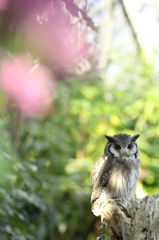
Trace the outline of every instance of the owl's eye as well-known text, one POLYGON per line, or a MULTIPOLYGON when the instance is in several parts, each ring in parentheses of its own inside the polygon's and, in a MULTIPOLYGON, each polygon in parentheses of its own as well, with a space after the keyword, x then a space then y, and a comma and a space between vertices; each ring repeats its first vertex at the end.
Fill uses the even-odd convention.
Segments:
POLYGON ((121 149, 120 145, 116 144, 118 145, 115 145, 115 149, 117 150, 121 149))
POLYGON ((128 147, 128 149, 132 149, 133 145, 131 144, 129 144, 128 147))

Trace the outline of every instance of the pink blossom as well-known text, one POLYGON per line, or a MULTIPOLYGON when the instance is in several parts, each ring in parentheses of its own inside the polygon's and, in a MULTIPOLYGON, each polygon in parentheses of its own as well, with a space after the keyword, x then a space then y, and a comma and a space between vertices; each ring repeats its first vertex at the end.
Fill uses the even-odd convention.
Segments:
POLYGON ((3 11, 7 9, 8 4, 8 0, 0 0, 0 11, 3 11))
POLYGON ((46 114, 49 110, 51 106, 53 90, 54 90, 55 80, 53 80, 49 71, 43 66, 38 66, 37 68, 33 69, 25 57, 20 56, 15 59, 9 58, 3 60, 0 65, 0 82, 2 90, 8 99, 10 103, 14 103, 16 105, 16 109, 24 116, 35 118, 36 117, 40 117, 46 114))
POLYGON ((34 23, 29 18, 26 23, 22 25, 22 29, 23 37, 29 48, 35 52, 46 61, 52 64, 56 68, 61 67, 65 67, 74 65, 79 58, 87 56, 88 52, 88 46, 85 41, 85 34, 80 35, 77 26, 72 26, 68 25, 65 18, 61 16, 57 9, 52 15, 52 21, 39 24, 38 22, 34 23))

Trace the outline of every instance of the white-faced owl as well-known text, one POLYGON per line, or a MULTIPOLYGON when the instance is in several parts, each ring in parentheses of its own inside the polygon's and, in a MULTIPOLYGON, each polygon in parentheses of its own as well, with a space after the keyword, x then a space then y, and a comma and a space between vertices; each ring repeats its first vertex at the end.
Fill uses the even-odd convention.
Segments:
POLYGON ((139 149, 136 141, 139 135, 132 136, 125 134, 119 134, 112 136, 114 137, 105 135, 108 141, 106 145, 104 150, 104 154, 98 158, 96 162, 92 171, 91 176, 93 184, 93 189, 91 199, 92 208, 92 212, 97 216, 101 215, 102 208, 106 200, 111 199, 127 197, 132 197, 135 193, 137 180, 138 180, 140 160, 138 158, 139 153, 139 149))

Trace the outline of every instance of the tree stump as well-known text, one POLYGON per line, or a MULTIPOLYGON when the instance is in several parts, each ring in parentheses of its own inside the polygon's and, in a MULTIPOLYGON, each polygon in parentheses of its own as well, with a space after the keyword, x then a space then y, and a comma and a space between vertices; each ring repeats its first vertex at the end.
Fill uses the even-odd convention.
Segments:
POLYGON ((154 195, 148 195, 142 199, 136 198, 129 198, 111 199, 106 202, 101 215, 101 219, 105 224, 108 232, 110 236, 114 236, 113 240, 114 239, 119 240, 159 240, 159 193, 154 195))

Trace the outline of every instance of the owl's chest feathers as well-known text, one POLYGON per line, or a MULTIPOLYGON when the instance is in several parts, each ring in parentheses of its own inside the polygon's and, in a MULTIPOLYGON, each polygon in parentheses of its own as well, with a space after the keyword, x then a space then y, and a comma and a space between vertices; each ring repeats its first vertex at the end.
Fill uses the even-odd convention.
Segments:
POLYGON ((113 196, 110 197, 114 198, 127 197, 131 197, 134 195, 136 187, 136 183, 138 178, 139 160, 133 157, 126 157, 124 158, 118 158, 114 159, 111 163, 112 165, 111 171, 109 175, 107 183, 105 187, 107 192, 113 196))

